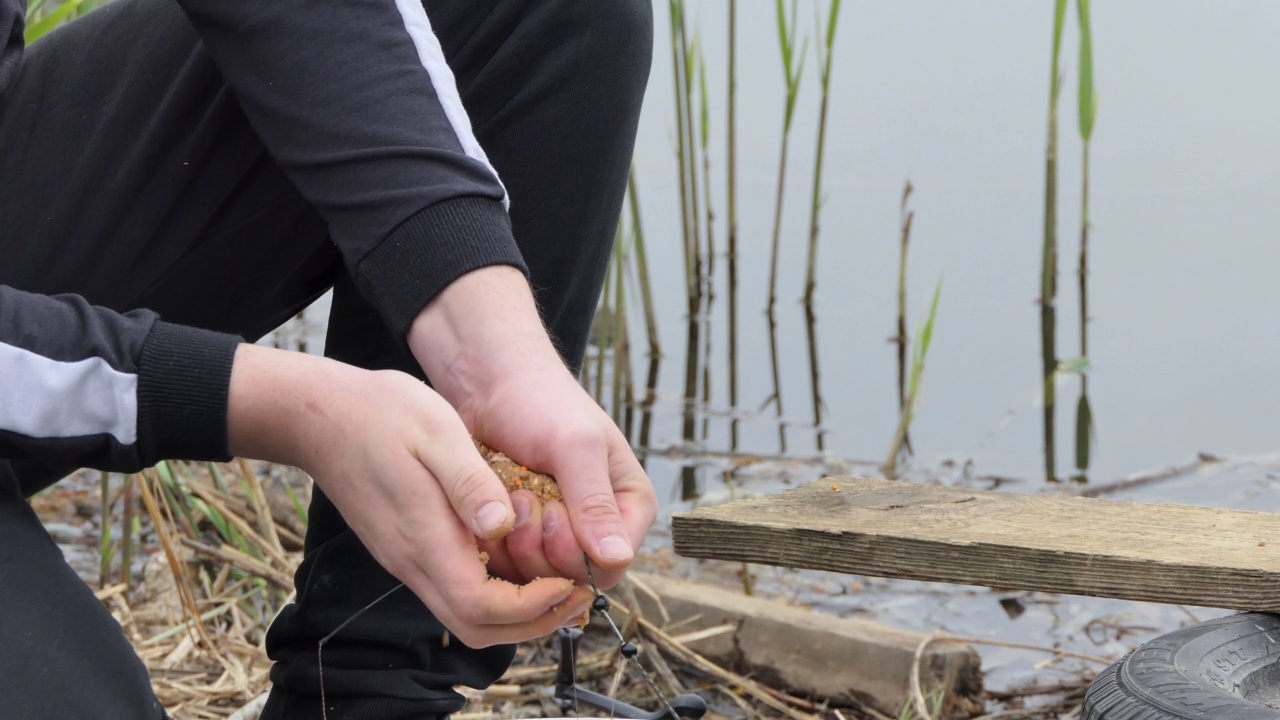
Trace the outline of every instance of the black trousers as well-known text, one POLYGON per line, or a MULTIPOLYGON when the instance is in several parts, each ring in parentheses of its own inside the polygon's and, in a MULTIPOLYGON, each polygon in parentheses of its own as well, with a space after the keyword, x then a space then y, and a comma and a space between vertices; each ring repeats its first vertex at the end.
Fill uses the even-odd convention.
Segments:
MULTIPOLYGON (((327 355, 363 367, 420 371, 351 283, 323 222, 263 149, 177 5, 170 0, 116 0, 110 13, 92 13, 31 47, 17 82, 0 103, 0 284, 43 293, 75 292, 112 309, 151 308, 166 320, 260 338, 333 286, 335 294, 326 343, 327 355), (85 104, 117 111, 84 113, 85 104)), ((651 54, 652 22, 649 0, 425 0, 480 142, 509 190, 513 225, 547 324, 568 363, 580 365, 618 218, 651 54)), ((163 717, 140 663, 117 625, 69 566, 24 500, 71 470, 0 459, 0 717, 138 719, 163 717)), ((328 718, 420 718, 457 711, 463 703, 451 686, 491 684, 510 663, 512 648, 471 649, 443 640, 444 628, 411 593, 400 589, 345 629, 324 647, 328 718)), ((296 576, 297 602, 283 610, 267 636, 275 686, 264 718, 320 718, 316 642, 397 582, 372 559, 327 498, 315 491, 303 563, 296 576)))

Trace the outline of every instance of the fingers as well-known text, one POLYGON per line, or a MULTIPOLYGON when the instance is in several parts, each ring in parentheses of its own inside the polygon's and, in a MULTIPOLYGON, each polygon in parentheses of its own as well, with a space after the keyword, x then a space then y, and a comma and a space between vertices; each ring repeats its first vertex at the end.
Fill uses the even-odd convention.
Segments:
POLYGON ((625 531, 634 546, 638 547, 656 518, 658 509, 657 496, 650 479, 631 449, 629 443, 619 435, 610 450, 610 475, 625 531))
MULTIPOLYGON (((544 551, 544 506, 534 493, 527 490, 518 490, 510 494, 515 514, 515 524, 511 533, 499 540, 481 541, 480 546, 489 556, 488 568, 491 574, 518 583, 537 578, 562 576, 583 583, 587 581, 582 568, 582 552, 576 548, 576 543, 566 520, 563 530, 572 546, 580 571, 575 574, 566 574, 551 562, 544 551)), ((558 519, 567 517, 561 503, 553 503, 559 509, 558 519)))
MULTIPOLYGON (((490 579, 482 593, 475 596, 475 603, 468 605, 430 603, 439 618, 465 646, 478 649, 498 644, 518 643, 546 636, 560 627, 577 624, 589 609, 594 596, 589 589, 568 585, 572 589, 566 594, 559 591, 568 581, 561 579, 543 579, 524 585, 517 585, 498 579, 490 579), (548 598, 560 598, 558 602, 548 602, 548 598)), ((431 597, 436 588, 429 583, 421 588, 409 587, 421 596, 431 597)))
MULTIPOLYGON (((425 481, 415 483, 416 492, 406 521, 398 527, 399 545, 403 547, 428 548, 426 552, 395 552, 398 562, 381 562, 424 601, 460 641, 471 647, 517 642, 543 636, 579 616, 589 607, 592 594, 565 578, 547 577, 520 586, 490 577, 480 557, 473 533, 449 507, 442 487, 419 469, 418 474, 425 481)), ((404 468, 402 477, 412 476, 410 468, 404 468)))
POLYGON ((477 451, 464 425, 459 420, 447 424, 440 436, 428 439, 430 455, 428 463, 427 446, 419 450, 419 459, 437 478, 457 516, 465 521, 476 538, 491 539, 502 537, 513 528, 515 516, 508 493, 502 483, 477 451))
MULTIPOLYGON (((544 533, 546 532, 547 508, 553 504, 559 507, 559 503, 549 503, 546 507, 532 492, 520 490, 512 493, 511 499, 516 508, 517 519, 515 528, 505 540, 507 550, 516 566, 524 577, 554 577, 561 576, 577 580, 579 575, 561 573, 548 558, 544 550, 544 533)), ((550 517, 557 524, 562 522, 555 517, 550 517)), ((564 528, 568 530, 567 521, 564 528)), ((581 551, 577 552, 581 559, 581 551)))
POLYGON ((555 471, 576 536, 581 547, 601 568, 623 569, 634 559, 634 545, 623 519, 611 480, 608 443, 604 434, 614 430, 610 422, 601 432, 586 433, 581 439, 564 443, 558 454, 559 466, 555 471))

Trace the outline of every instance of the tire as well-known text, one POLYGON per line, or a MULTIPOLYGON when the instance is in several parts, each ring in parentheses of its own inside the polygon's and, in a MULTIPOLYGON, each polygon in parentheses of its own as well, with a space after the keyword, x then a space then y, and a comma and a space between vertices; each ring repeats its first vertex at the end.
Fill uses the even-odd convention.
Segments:
POLYGON ((1280 614, 1245 613, 1190 626, 1148 642, 1102 672, 1087 691, 1080 720, 1280 720, 1280 614))

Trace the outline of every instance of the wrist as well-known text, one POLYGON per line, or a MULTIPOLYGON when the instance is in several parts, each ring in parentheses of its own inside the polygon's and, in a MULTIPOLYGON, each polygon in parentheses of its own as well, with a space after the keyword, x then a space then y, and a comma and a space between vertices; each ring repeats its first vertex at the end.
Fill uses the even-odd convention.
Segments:
POLYGON ((232 368, 227 414, 228 448, 232 455, 286 464, 307 469, 313 465, 312 460, 324 444, 322 430, 332 417, 329 399, 344 381, 340 376, 346 366, 324 358, 241 343, 237 348, 232 368))
POLYGON ((526 279, 518 269, 504 266, 491 266, 460 276, 420 312, 411 325, 407 338, 409 347, 438 392, 466 417, 465 407, 473 400, 491 395, 494 387, 526 375, 546 372, 548 368, 568 373, 546 331, 526 279))

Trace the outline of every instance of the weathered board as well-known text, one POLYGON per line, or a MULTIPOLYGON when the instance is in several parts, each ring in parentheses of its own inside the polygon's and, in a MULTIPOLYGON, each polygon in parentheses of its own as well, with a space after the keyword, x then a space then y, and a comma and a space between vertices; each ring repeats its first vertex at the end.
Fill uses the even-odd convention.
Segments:
POLYGON ((826 478, 780 494, 747 499, 676 515, 672 520, 675 552, 688 556, 868 575, 1247 610, 1280 611, 1280 515, 1274 514, 1075 497, 980 491, 860 478, 826 478))
POLYGON ((807 697, 871 707, 896 718, 909 700, 910 679, 918 663, 922 686, 929 691, 941 689, 958 716, 972 717, 960 709, 981 707, 982 679, 979 654, 962 642, 938 639, 926 645, 918 661, 914 658, 926 636, 886 626, 861 618, 837 617, 704 584, 631 571, 627 577, 644 589, 634 593, 644 617, 661 625, 663 610, 681 633, 730 623, 735 631, 691 642, 690 646, 705 657, 753 677, 807 697))

